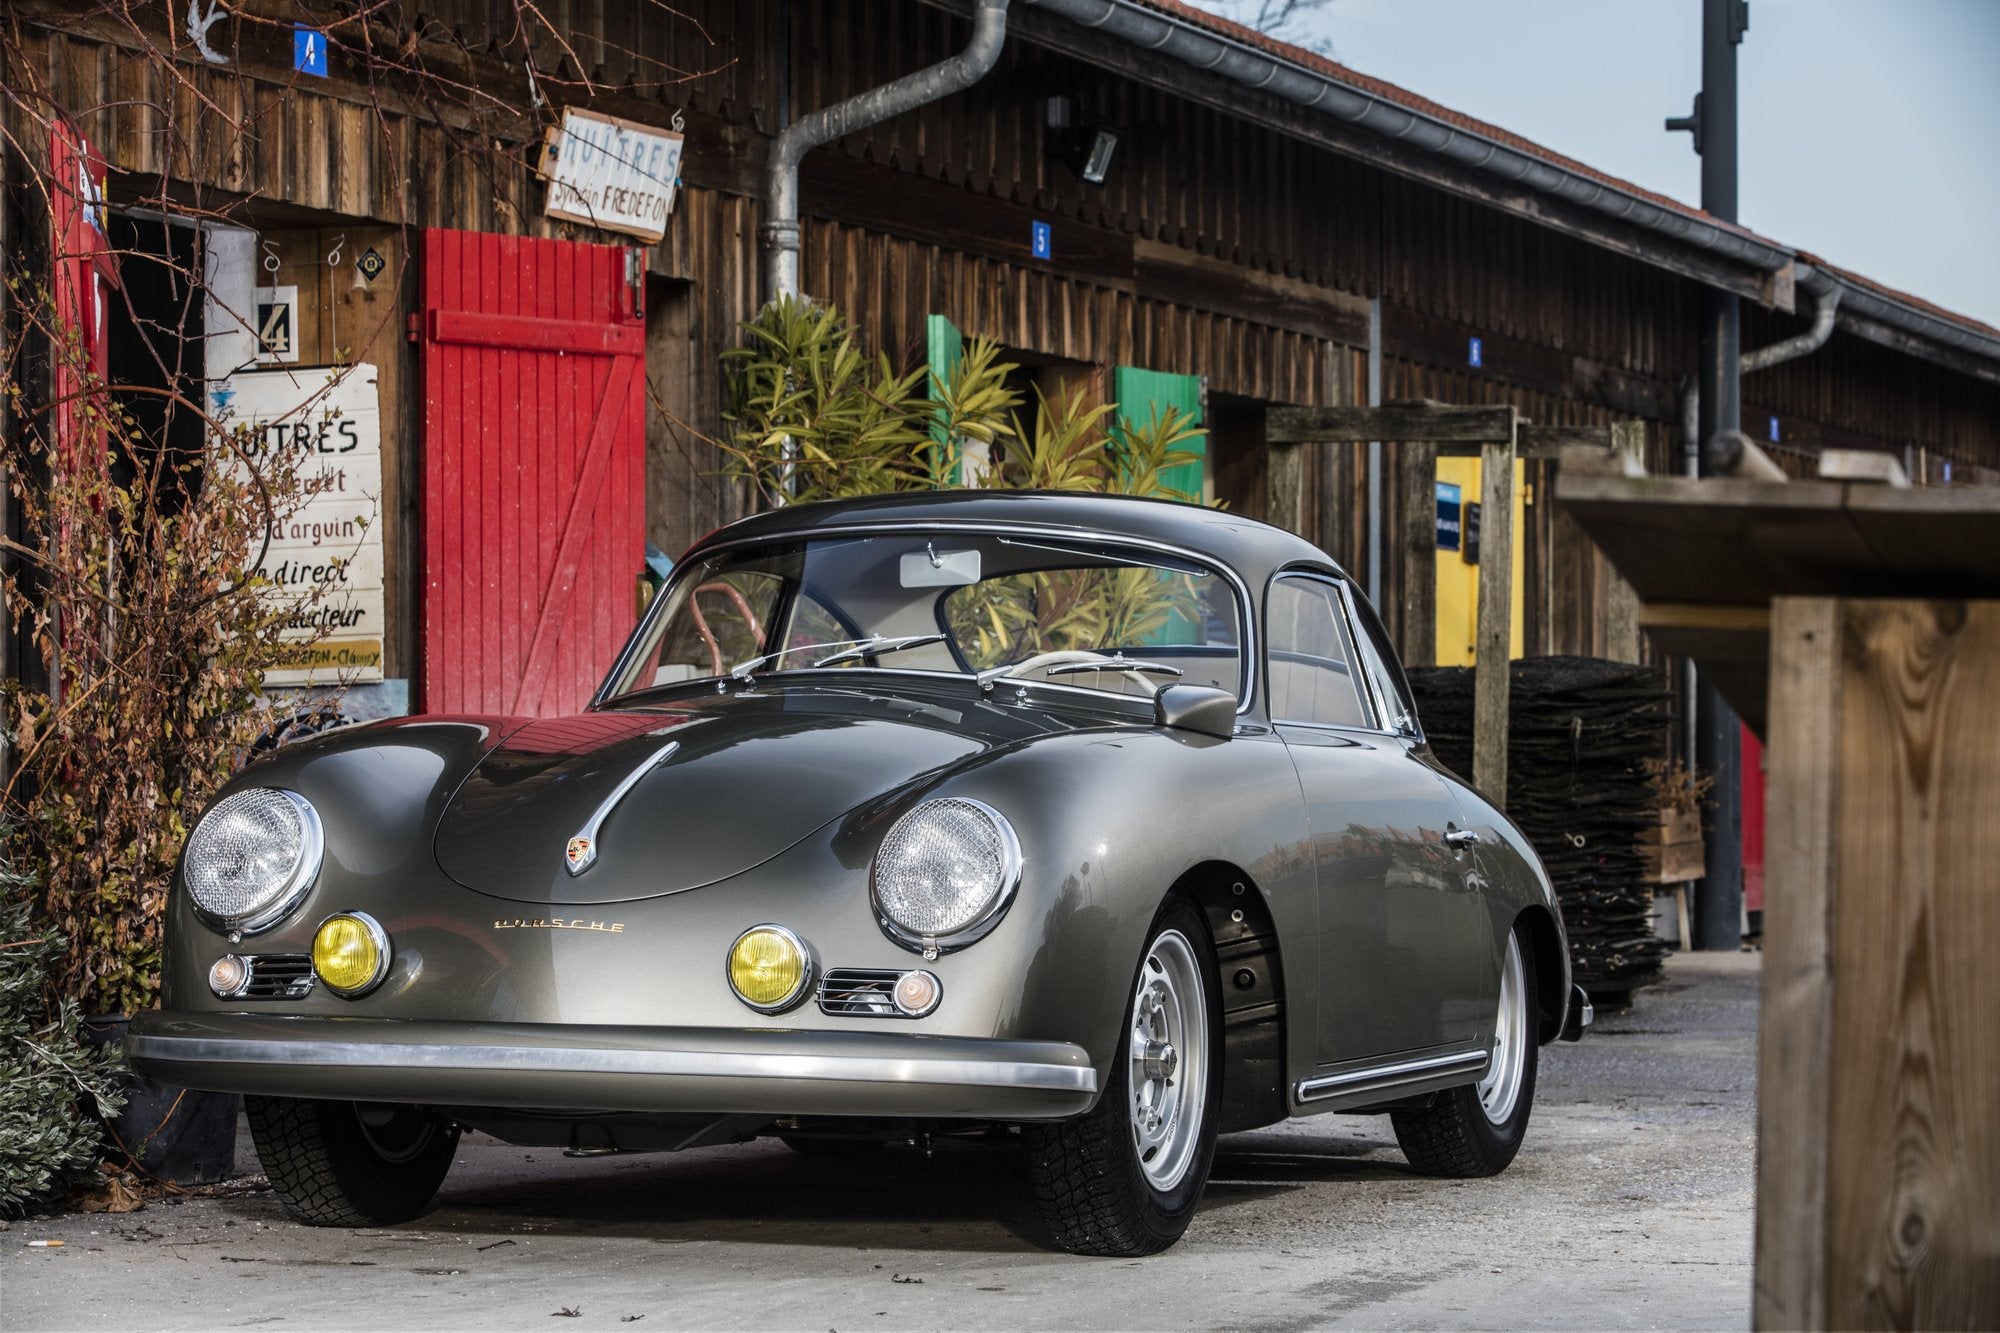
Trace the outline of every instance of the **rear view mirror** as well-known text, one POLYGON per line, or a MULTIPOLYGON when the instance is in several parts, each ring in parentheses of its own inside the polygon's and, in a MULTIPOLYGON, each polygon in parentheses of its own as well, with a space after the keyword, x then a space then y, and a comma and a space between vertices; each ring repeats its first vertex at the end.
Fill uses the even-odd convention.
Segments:
POLYGON ((940 550, 932 543, 928 543, 923 551, 906 553, 900 559, 900 583, 903 588, 948 587, 967 586, 979 582, 981 572, 981 553, 978 549, 940 550))
POLYGON ((1156 721, 1158 725, 1224 738, 1233 737, 1236 720, 1237 698, 1229 692, 1215 687, 1190 684, 1169 684, 1154 695, 1156 721))

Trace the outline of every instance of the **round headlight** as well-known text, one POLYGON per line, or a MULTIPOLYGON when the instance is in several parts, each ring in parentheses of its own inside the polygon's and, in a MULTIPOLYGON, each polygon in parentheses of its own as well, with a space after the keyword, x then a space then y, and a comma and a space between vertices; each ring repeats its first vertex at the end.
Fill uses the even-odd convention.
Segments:
POLYGON ((927 953, 965 946, 981 937, 997 922, 1019 881, 1022 862, 1018 842, 1010 825, 999 812, 980 802, 959 797, 928 800, 902 817, 889 831, 876 857, 871 882, 872 897, 886 932, 905 946, 927 953))
POLYGON ((762 924, 745 931, 735 940, 728 954, 728 979, 742 1002, 761 1012, 775 1013, 791 1007, 805 994, 813 975, 810 954, 798 936, 780 925, 762 924))
POLYGON ((318 872, 323 851, 321 823, 312 805, 297 793, 277 788, 251 788, 233 794, 212 807, 202 818, 186 844, 182 877, 197 911, 217 927, 251 933, 275 924, 296 907, 318 872))

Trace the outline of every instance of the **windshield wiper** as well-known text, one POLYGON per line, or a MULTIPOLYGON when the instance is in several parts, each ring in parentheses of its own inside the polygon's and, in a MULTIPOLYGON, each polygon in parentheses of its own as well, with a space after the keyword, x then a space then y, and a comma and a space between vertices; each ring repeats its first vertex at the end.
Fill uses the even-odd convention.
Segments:
POLYGON ((1165 664, 1126 658, 1120 653, 1100 662, 1059 664, 1045 668, 1042 673, 1047 677, 1071 674, 1125 671, 1158 673, 1178 678, 1185 674, 1182 669, 1165 664))
POLYGON ((731 669, 729 674, 732 679, 747 680, 758 667, 795 653, 825 649, 839 650, 826 657, 813 661, 810 666, 818 667, 859 656, 867 656, 879 651, 891 651, 943 641, 946 636, 940 633, 893 638, 879 635, 866 638, 789 646, 748 660, 731 669))
POLYGON ((880 652, 890 652, 942 642, 946 637, 942 632, 895 637, 877 636, 863 640, 810 663, 813 668, 825 667, 840 662, 870 656, 880 652))

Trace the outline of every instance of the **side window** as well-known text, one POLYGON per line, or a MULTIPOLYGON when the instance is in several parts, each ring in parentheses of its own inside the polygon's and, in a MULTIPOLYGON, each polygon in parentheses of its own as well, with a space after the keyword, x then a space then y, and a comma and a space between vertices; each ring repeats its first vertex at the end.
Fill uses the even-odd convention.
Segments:
POLYGON ((1285 576, 1273 581, 1266 606, 1271 719, 1340 726, 1371 727, 1375 724, 1354 669, 1356 659, 1339 594, 1333 584, 1313 577, 1285 576))
POLYGON ((1406 679, 1388 642, 1386 633, 1372 607, 1358 592, 1349 589, 1355 620, 1360 628, 1360 651, 1363 668, 1372 680, 1379 698, 1384 702, 1390 715, 1385 729, 1415 738, 1420 735, 1414 704, 1406 679))

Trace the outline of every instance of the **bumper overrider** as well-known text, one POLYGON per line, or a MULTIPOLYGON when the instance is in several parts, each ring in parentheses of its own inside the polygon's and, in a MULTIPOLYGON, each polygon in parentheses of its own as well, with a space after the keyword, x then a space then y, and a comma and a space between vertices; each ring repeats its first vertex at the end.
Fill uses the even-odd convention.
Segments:
POLYGON ((609 1111, 848 1115, 1029 1120, 1064 1118, 1087 1110, 1096 1100, 1098 1077, 1083 1047, 1061 1042, 795 1030, 551 1025, 158 1012, 134 1017, 124 1048, 134 1070, 166 1083, 204 1090, 344 1100, 609 1111))

